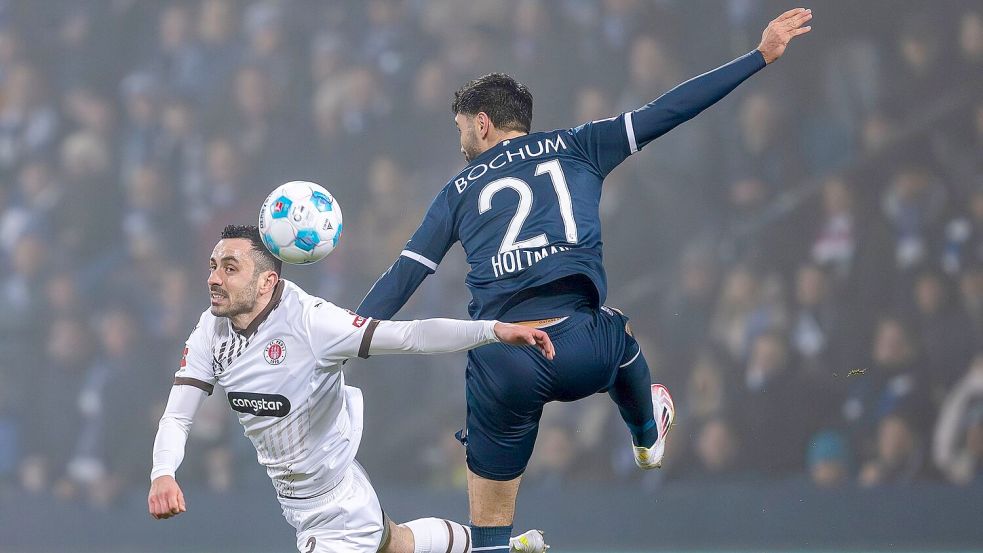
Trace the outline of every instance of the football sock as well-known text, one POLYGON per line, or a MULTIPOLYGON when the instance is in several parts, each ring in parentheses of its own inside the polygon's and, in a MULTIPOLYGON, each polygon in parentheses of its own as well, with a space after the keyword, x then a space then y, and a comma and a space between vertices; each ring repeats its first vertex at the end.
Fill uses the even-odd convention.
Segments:
POLYGON ((468 528, 456 522, 431 517, 410 521, 403 524, 412 531, 414 538, 414 553, 469 553, 471 544, 471 540, 468 528))
POLYGON ((475 553, 487 552, 488 553, 507 553, 509 550, 509 542, 512 530, 512 525, 504 526, 487 527, 477 526, 472 523, 471 527, 472 549, 475 553))
POLYGON ((618 405, 619 411, 629 430, 634 445, 647 448, 652 446, 658 438, 658 426, 655 421, 652 402, 651 383, 651 377, 648 365, 640 351, 630 363, 619 368, 614 383, 608 392, 613 401, 618 405))

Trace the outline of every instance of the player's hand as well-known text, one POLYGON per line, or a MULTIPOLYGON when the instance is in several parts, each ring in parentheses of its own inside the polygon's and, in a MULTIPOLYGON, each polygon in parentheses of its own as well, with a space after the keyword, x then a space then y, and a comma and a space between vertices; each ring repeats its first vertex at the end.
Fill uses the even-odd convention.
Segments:
POLYGON ((160 476, 152 481, 148 499, 148 504, 150 515, 156 519, 167 519, 186 511, 185 499, 181 490, 173 476, 160 476))
POLYGON ((782 14, 770 22, 763 32, 761 42, 757 48, 762 54, 765 60, 769 64, 781 57, 790 41, 793 37, 807 33, 811 30, 811 26, 804 26, 812 17, 811 9, 797 8, 782 14))
POLYGON ((496 335, 502 343, 516 346, 531 345, 537 346, 546 358, 550 360, 554 359, 555 351, 549 335, 541 330, 535 328, 519 325, 499 322, 495 324, 494 329, 496 335))

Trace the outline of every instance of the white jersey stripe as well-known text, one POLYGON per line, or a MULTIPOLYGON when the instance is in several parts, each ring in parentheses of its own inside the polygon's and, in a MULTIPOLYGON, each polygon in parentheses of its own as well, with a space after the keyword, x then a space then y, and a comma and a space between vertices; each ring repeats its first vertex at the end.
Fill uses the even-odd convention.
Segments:
POLYGON ((638 150, 635 133, 633 129, 632 112, 631 111, 624 113, 625 126, 629 144, 630 152, 632 154, 636 153, 638 150))
POLYGON ((407 250, 403 250, 400 255, 416 261, 422 264, 435 272, 437 268, 437 263, 436 263, 417 253, 407 250))
POLYGON ((619 365, 619 368, 623 368, 626 367, 631 364, 637 359, 640 354, 640 348, 639 350, 630 360, 623 364, 619 365))

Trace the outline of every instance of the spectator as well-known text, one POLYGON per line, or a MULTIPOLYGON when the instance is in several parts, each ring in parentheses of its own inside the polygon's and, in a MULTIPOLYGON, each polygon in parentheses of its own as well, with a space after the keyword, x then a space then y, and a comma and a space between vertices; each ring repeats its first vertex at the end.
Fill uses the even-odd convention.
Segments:
POLYGON ((687 413, 687 417, 696 420, 707 420, 726 411, 730 402, 734 402, 733 386, 732 379, 728 379, 727 375, 712 352, 704 351, 699 354, 693 367, 687 384, 685 408, 687 413))
POLYGON ((859 241, 857 223, 854 213, 855 207, 851 190, 843 179, 833 176, 824 183, 822 191, 822 209, 821 222, 812 244, 811 255, 813 262, 828 268, 838 284, 837 288, 843 290, 843 284, 850 276, 859 241))
POLYGON ((120 138, 120 174, 125 179, 138 167, 152 160, 156 153, 160 133, 159 110, 159 98, 162 91, 158 80, 151 72, 134 72, 126 77, 120 85, 125 109, 125 119, 120 138))
POLYGON ((194 37, 192 14, 188 6, 181 4, 171 4, 164 7, 159 19, 158 43, 154 58, 149 65, 160 81, 168 84, 170 92, 197 97, 204 96, 201 87, 206 80, 204 58, 194 37))
POLYGON ((682 383, 682 375, 677 372, 682 368, 692 366, 695 355, 707 340, 707 332, 713 311, 714 295, 716 291, 716 266, 708 252, 693 248, 689 250, 683 257, 679 271, 678 281, 671 289, 662 306, 657 336, 664 355, 667 369, 667 384, 672 390, 672 385, 676 382, 682 383))
POLYGON ((184 99, 174 97, 165 102, 162 108, 161 123, 162 127, 155 160, 174 182, 176 187, 175 197, 181 196, 187 204, 193 205, 205 202, 204 177, 204 139, 197 123, 198 117, 191 103, 184 99))
POLYGON ((905 417, 892 413, 880 420, 877 429, 877 437, 876 456, 863 465, 859 475, 859 484, 863 487, 869 487, 909 483, 919 476, 923 468, 924 456, 918 433, 905 417))
POLYGON ((240 58, 240 50, 235 30, 238 19, 236 11, 238 3, 233 0, 203 0, 200 5, 197 33, 201 55, 201 80, 198 84, 199 105, 208 108, 216 106, 240 58))
POLYGON ((262 195, 253 191, 253 184, 248 178, 250 169, 245 166, 243 156, 232 140, 220 136, 209 141, 207 145, 205 167, 206 175, 205 188, 209 193, 204 204, 188 212, 196 227, 196 242, 199 246, 197 259, 207 260, 215 241, 214 237, 219 236, 223 227, 233 222, 250 222, 257 217, 256 207, 262 200, 262 195))
POLYGON ((140 342, 141 330, 127 312, 120 308, 111 308, 102 315, 98 328, 100 349, 95 361, 85 371, 77 401, 80 430, 76 439, 74 451, 68 464, 69 481, 66 486, 66 493, 70 495, 79 494, 94 506, 105 506, 114 501, 128 483, 143 482, 146 477, 144 468, 146 452, 152 445, 153 415, 146 401, 150 382, 138 372, 145 349, 140 342))
POLYGON ((288 96, 288 87, 295 76, 292 61, 285 34, 286 17, 282 4, 268 0, 254 2, 244 10, 242 23, 245 39, 243 58, 244 66, 253 67, 268 79, 269 94, 277 98, 284 98, 288 96))
POLYGON ((894 250, 897 269, 903 273, 916 267, 925 262, 931 251, 930 232, 931 226, 940 216, 946 201, 945 190, 924 167, 910 166, 897 171, 882 198, 882 209, 887 220, 894 232, 894 250))
POLYGON ((92 342, 84 322, 78 315, 59 314, 50 322, 50 332, 44 348, 44 362, 32 377, 37 395, 28 406, 26 420, 30 426, 25 433, 26 443, 26 456, 21 467, 21 478, 23 487, 32 492, 58 491, 58 485, 66 476, 65 471, 73 452, 74 440, 80 430, 79 417, 66 416, 65 409, 51 409, 53 405, 72 406, 76 403, 87 365, 91 362, 92 342))
POLYGON ((760 333, 783 328, 785 321, 785 309, 779 277, 773 273, 761 278, 754 274, 748 265, 738 265, 725 277, 718 304, 710 324, 711 338, 729 355, 731 362, 742 363, 748 358, 751 343, 760 333))
POLYGON ((969 319, 969 331, 972 337, 973 351, 980 351, 983 347, 983 267, 978 266, 967 270, 960 276, 959 285, 959 303, 969 319))
MULTIPOLYGON (((879 434, 882 418, 906 408, 908 413, 927 411, 927 390, 922 386, 925 380, 922 361, 915 342, 901 318, 886 316, 878 321, 871 349, 871 361, 869 366, 850 378, 846 398, 840 411, 852 432, 851 439, 861 456, 876 457, 877 446, 873 438, 879 434)), ((909 428, 909 421, 903 421, 907 430, 923 434, 928 428, 909 428)), ((885 431, 890 437, 902 433, 890 425, 885 431)))
POLYGON ((983 473, 983 355, 978 354, 974 359, 967 373, 952 389, 945 397, 933 436, 932 453, 934 464, 950 482, 960 485, 967 485, 983 473))
POLYGON ((983 263, 983 180, 970 192, 967 212, 951 219, 945 226, 944 235, 944 246, 941 258, 941 265, 947 274, 956 274, 968 266, 983 263))
POLYGON ((97 134, 107 142, 113 140, 117 122, 117 115, 114 107, 108 98, 93 88, 84 86, 68 89, 63 96, 62 107, 68 123, 74 124, 74 130, 91 132, 97 134))
POLYGON ((821 269, 814 265, 802 265, 796 274, 795 299, 795 306, 792 314, 790 332, 790 345, 803 371, 809 375, 821 379, 828 376, 831 367, 836 366, 833 352, 841 351, 841 344, 836 343, 835 329, 839 327, 840 313, 830 297, 825 275, 821 269))
POLYGON ((16 357, 17 351, 31 351, 37 343, 43 327, 43 321, 35 313, 36 306, 41 305, 42 291, 41 278, 46 268, 46 261, 43 237, 35 231, 19 236, 11 251, 9 269, 0 278, 0 312, 5 313, 0 319, 0 356, 16 357))
POLYGON ((56 137, 58 121, 56 112, 46 100, 44 85, 36 68, 28 63, 21 63, 11 68, 9 73, 4 80, 0 91, 3 101, 0 105, 0 178, 10 176, 28 156, 46 153, 52 146, 56 137))
POLYGON ((733 130, 738 135, 728 142, 729 147, 726 156, 727 167, 726 172, 730 179, 729 198, 731 207, 737 220, 754 215, 776 190, 796 181, 799 176, 792 169, 799 166, 794 149, 790 143, 782 140, 779 130, 785 125, 788 100, 768 91, 756 91, 742 98, 736 117, 736 125, 733 130))
POLYGON ((825 430, 814 435, 809 443, 807 454, 807 464, 810 477, 814 485, 820 488, 834 488, 844 486, 850 478, 850 454, 847 440, 837 432, 832 430, 825 430))
POLYGON ((983 13, 979 8, 966 10, 960 18, 958 36, 960 53, 967 66, 968 71, 978 68, 983 64, 983 13))
POLYGON ((742 457, 749 471, 775 475, 786 473, 801 466, 801 453, 805 444, 804 422, 800 411, 796 407, 801 400, 797 392, 798 388, 790 363, 784 336, 772 332, 759 335, 753 342, 750 357, 743 372, 741 385, 736 390, 735 405, 742 406, 737 411, 739 431, 745 440, 754 443, 754 447, 744 451, 742 457))
POLYGON ((18 194, 11 200, 10 205, 0 216, 0 247, 9 251, 22 234, 32 229, 38 230, 43 229, 58 235, 61 218, 56 212, 62 203, 63 189, 50 165, 40 159, 33 159, 23 164, 18 174, 18 194))
POLYGON ((714 477, 718 478, 732 476, 738 468, 738 457, 741 452, 741 443, 735 430, 724 417, 716 417, 706 422, 700 429, 696 442, 696 454, 700 469, 705 477, 714 477))
POLYGON ((87 131, 79 131, 67 137, 61 144, 60 166, 64 192, 58 212, 61 222, 57 228, 59 232, 56 241, 69 258, 80 260, 84 263, 96 263, 106 257, 115 255, 114 251, 105 248, 105 244, 114 244, 119 231, 120 193, 111 177, 113 168, 109 146, 102 137, 87 131), (88 209, 70 209, 65 206, 88 206, 88 209))
POLYGON ((915 324, 920 341, 919 348, 924 354, 926 363, 927 375, 926 383, 930 388, 929 392, 935 404, 940 403, 943 395, 955 381, 964 367, 970 362, 973 349, 970 323, 965 314, 952 300, 949 284, 940 273, 927 272, 920 275, 916 281, 914 290, 916 311, 915 324))

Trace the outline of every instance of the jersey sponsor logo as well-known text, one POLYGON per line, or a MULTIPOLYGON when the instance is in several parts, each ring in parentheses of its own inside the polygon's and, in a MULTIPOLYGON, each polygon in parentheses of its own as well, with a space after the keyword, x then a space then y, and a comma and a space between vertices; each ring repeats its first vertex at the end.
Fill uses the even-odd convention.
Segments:
POLYGON ((273 339, 268 343, 263 352, 265 360, 272 365, 279 365, 285 360, 286 351, 285 342, 281 339, 273 339))
POLYGON ((291 406, 289 400, 284 396, 277 394, 264 394, 245 392, 229 392, 227 396, 232 409, 239 412, 256 416, 263 416, 282 417, 289 414, 291 406))

